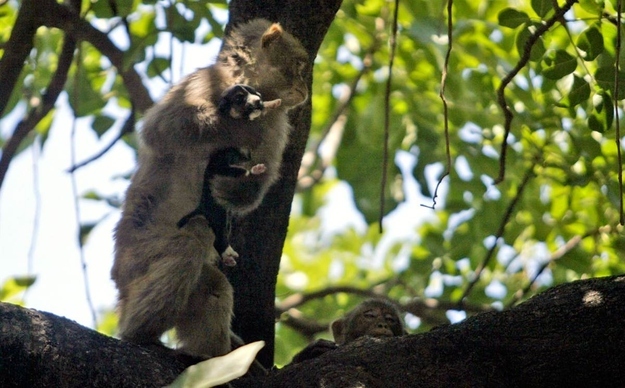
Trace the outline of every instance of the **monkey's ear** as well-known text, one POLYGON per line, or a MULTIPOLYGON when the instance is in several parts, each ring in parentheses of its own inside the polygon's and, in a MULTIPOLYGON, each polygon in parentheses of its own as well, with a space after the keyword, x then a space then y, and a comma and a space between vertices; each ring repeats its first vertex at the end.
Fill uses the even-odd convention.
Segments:
POLYGON ((266 30, 261 39, 261 44, 264 49, 266 47, 275 41, 282 36, 283 32, 282 28, 279 23, 274 23, 266 30))
POLYGON ((344 344, 346 339, 345 338, 344 326, 345 322, 344 318, 340 318, 331 323, 331 331, 334 338, 335 344, 336 342, 339 346, 340 345, 344 344))

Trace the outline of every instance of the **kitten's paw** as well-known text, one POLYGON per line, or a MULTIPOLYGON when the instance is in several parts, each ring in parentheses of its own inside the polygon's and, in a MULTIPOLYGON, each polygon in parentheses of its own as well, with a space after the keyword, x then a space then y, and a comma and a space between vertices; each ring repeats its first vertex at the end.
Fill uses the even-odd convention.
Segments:
POLYGON ((231 267, 231 266, 235 266, 237 264, 236 260, 239 256, 237 252, 229 245, 226 249, 222 254, 222 260, 224 264, 225 265, 231 267))
POLYGON ((256 164, 250 169, 250 173, 253 175, 258 175, 264 173, 266 170, 266 166, 263 164, 256 164))

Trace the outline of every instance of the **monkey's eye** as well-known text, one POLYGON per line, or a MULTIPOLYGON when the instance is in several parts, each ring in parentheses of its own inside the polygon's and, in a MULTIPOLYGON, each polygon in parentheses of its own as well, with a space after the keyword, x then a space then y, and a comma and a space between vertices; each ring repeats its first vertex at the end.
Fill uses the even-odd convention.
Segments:
POLYGON ((368 310, 363 313, 364 317, 371 319, 371 318, 375 318, 379 315, 373 310, 368 310))
POLYGON ((397 321, 396 317, 392 315, 388 314, 386 315, 385 316, 385 320, 390 323, 396 323, 397 321))

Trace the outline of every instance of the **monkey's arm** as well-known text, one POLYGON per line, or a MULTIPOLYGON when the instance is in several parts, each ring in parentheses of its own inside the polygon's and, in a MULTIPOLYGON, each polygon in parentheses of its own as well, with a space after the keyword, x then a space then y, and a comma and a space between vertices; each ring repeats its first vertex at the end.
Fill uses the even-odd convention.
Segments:
POLYGON ((323 354, 329 351, 335 350, 339 346, 334 342, 323 339, 318 339, 308 345, 301 351, 294 356, 292 360, 293 364, 318 357, 323 354))

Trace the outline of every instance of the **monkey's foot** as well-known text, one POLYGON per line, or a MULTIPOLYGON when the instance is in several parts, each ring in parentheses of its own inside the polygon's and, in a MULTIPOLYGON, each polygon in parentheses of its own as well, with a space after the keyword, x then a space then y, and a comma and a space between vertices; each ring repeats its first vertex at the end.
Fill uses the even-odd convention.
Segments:
POLYGON ((234 266, 237 264, 236 260, 239 256, 239 254, 229 245, 226 249, 221 255, 224 265, 229 266, 234 266))
POLYGON ((266 166, 263 164, 256 164, 249 170, 250 174, 254 175, 258 175, 264 173, 266 170, 266 166))

